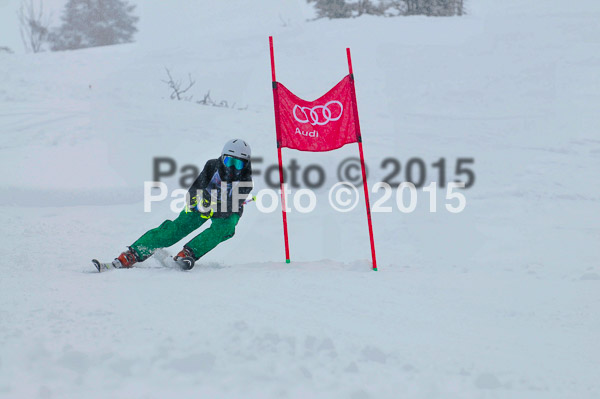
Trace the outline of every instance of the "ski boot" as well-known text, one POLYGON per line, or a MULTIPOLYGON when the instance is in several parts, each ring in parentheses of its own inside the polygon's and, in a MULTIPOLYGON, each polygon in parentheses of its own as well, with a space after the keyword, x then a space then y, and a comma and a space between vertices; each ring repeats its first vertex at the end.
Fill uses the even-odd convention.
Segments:
POLYGON ((178 264, 181 269, 186 271, 190 270, 194 267, 195 261, 195 257, 192 250, 186 247, 184 247, 177 255, 172 258, 178 264))
POLYGON ((110 263, 102 263, 95 259, 92 260, 93 263, 100 273, 101 272, 107 270, 125 268, 130 268, 137 262, 137 258, 134 252, 130 249, 121 254, 110 263))

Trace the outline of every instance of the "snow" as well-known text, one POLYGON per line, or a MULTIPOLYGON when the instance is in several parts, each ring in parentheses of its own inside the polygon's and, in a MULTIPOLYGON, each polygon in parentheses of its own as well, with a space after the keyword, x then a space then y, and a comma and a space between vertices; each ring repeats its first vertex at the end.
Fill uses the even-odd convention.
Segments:
MULTIPOLYGON (((460 18, 374 18, 307 21, 312 11, 301 0, 204 2, 139 2, 140 28, 137 43, 61 53, 22 54, 17 30, 10 28, 18 2, 1 0, 0 45, 10 45, 17 54, 0 54, 0 232, 4 237, 0 267, 0 398, 203 397, 236 398, 598 398, 600 269, 600 189, 596 181, 600 166, 600 46, 599 3, 592 1, 468 2, 469 14, 460 18), (309 99, 318 97, 347 74, 345 47, 352 49, 360 115, 371 186, 390 172, 379 167, 385 157, 424 159, 430 183, 437 174, 431 163, 445 157, 449 182, 455 178, 455 158, 474 157, 475 185, 466 191, 466 211, 454 215, 444 209, 445 190, 438 189, 437 213, 428 212, 428 198, 419 191, 419 205, 414 213, 393 212, 372 214, 380 271, 371 272, 364 201, 351 213, 336 213, 327 204, 327 190, 336 182, 337 163, 357 153, 355 144, 324 155, 283 150, 284 164, 294 157, 303 168, 317 162, 327 171, 327 184, 316 192, 320 206, 310 214, 288 214, 292 264, 285 265, 280 212, 262 214, 250 203, 233 238, 207 255, 191 272, 177 272, 151 259, 134 269, 97 274, 89 259, 110 260, 146 230, 173 216, 168 202, 153 204, 152 213, 143 213, 143 182, 152 179, 153 157, 173 157, 179 172, 164 182, 176 190, 183 165, 201 165, 219 154, 224 141, 237 136, 249 140, 262 172, 276 160, 267 35, 274 34, 278 79, 296 94, 309 99), (190 92, 199 100, 206 93, 248 109, 236 110, 168 100, 165 67, 181 80, 190 72, 197 83, 190 92)), ((263 174, 255 178, 257 189, 266 188, 263 174)), ((46 3, 59 14, 61 0, 46 3)), ((166 251, 176 253, 185 240, 166 251)))

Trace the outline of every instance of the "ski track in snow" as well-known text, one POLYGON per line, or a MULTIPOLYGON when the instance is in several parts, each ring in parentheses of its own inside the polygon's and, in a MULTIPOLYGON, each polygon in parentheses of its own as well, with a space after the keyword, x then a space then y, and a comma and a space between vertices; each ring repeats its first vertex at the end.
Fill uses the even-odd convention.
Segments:
MULTIPOLYGON (((60 53, 0 55, 0 164, 4 173, 0 191, 0 234, 4 236, 0 266, 0 398, 151 398, 180 397, 257 398, 577 398, 599 398, 600 268, 600 189, 596 182, 600 164, 600 71, 598 2, 472 2, 469 14, 461 18, 402 18, 305 21, 310 15, 302 1, 268 1, 250 7, 240 0, 203 5, 176 0, 171 4, 139 2, 140 24, 138 43, 60 53), (324 155, 284 150, 284 163, 295 157, 302 166, 320 162, 327 171, 326 188, 317 191, 319 206, 313 214, 288 214, 292 264, 284 264, 280 211, 261 215, 251 203, 236 229, 236 236, 207 255, 188 273, 170 267, 166 257, 179 251, 184 240, 134 269, 97 273, 89 259, 110 260, 148 229, 173 216, 168 203, 155 204, 151 213, 143 213, 143 181, 152 179, 152 157, 173 156, 179 166, 198 165, 219 154, 224 141, 236 135, 249 140, 255 156, 262 156, 261 172, 276 161, 267 36, 274 33, 278 79, 301 97, 315 98, 346 74, 345 46, 352 48, 359 109, 371 185, 390 171, 378 168, 384 157, 423 158, 427 165, 446 157, 448 181, 452 181, 457 157, 474 157, 476 178, 463 213, 454 215, 444 211, 444 190, 438 190, 437 213, 428 213, 428 198, 421 195, 415 213, 373 213, 373 221, 380 271, 372 273, 363 201, 353 212, 338 214, 327 207, 327 188, 334 184, 338 162, 357 153, 354 144, 324 155), (164 66, 178 77, 195 77, 194 100, 210 91, 214 99, 249 107, 242 111, 168 100, 164 66), (179 24, 159 24, 167 18, 179 24)), ((179 174, 164 181, 178 189, 179 174)), ((435 180, 436 170, 428 166, 427 182, 435 180)), ((254 178, 258 189, 265 187, 263 175, 254 178)))

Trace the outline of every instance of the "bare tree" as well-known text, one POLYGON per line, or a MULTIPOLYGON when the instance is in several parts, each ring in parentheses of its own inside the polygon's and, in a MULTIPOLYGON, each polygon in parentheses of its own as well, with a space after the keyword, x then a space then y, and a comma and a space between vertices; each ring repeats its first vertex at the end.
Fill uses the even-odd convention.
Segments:
POLYGON ((244 110, 248 109, 248 104, 244 107, 236 107, 236 103, 235 102, 230 105, 229 104, 226 100, 216 101, 211 98, 210 94, 210 90, 207 90, 209 91, 205 94, 203 99, 195 102, 198 104, 210 106, 227 108, 239 110, 244 110))
POLYGON ((233 103, 230 107, 227 101, 226 100, 216 101, 211 98, 210 93, 210 89, 204 96, 203 100, 197 101, 196 102, 196 103, 204 105, 209 105, 217 107, 233 108, 235 107, 235 103, 233 103))
MULTIPOLYGON (((183 96, 195 83, 190 74, 188 74, 189 82, 185 88, 182 88, 182 81, 176 81, 172 76, 169 69, 165 68, 167 74, 169 79, 167 80, 162 80, 162 82, 166 83, 172 91, 170 98, 174 100, 192 101, 193 96, 183 96)), ((210 89, 204 96, 202 100, 195 101, 195 103, 208 106, 220 107, 241 110, 245 110, 249 107, 237 107, 235 102, 230 105, 227 100, 216 101, 211 98, 210 91, 210 89)))
POLYGON ((165 83, 171 88, 172 92, 170 96, 171 99, 183 100, 187 100, 187 101, 191 100, 192 96, 186 97, 181 96, 188 91, 195 83, 190 74, 188 75, 189 81, 187 87, 181 89, 182 83, 181 81, 175 81, 172 76, 168 68, 165 68, 168 76, 169 80, 161 80, 165 83))
POLYGON ((19 20, 21 37, 26 51, 36 53, 42 51, 44 43, 47 41, 49 33, 50 21, 50 16, 44 15, 43 5, 42 0, 39 0, 37 7, 34 3, 34 0, 23 0, 17 13, 19 20))

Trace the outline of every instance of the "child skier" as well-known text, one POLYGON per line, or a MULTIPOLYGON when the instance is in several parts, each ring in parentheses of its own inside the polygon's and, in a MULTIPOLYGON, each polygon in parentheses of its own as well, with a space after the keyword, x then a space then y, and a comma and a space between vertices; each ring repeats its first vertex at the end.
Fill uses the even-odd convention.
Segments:
POLYGON ((183 270, 190 270, 196 261, 222 242, 234 236, 236 226, 243 211, 243 201, 252 189, 252 173, 250 161, 251 151, 250 146, 242 139, 234 139, 226 143, 219 158, 207 161, 202 171, 188 191, 188 205, 175 220, 166 220, 158 227, 148 231, 130 246, 111 263, 101 263, 94 259, 93 263, 99 271, 116 268, 129 268, 151 256, 157 249, 171 246, 201 226, 208 220, 212 220, 210 227, 199 234, 182 247, 184 248, 173 258, 183 270))

